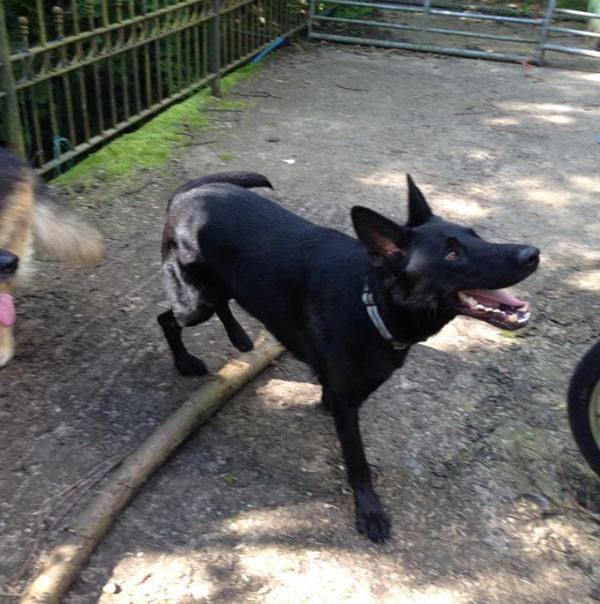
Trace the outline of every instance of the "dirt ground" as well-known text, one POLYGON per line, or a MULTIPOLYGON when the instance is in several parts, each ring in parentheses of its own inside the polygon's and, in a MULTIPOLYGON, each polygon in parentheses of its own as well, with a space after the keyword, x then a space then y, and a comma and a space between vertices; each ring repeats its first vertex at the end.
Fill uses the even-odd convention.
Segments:
MULTIPOLYGON (((36 287, 23 290, 18 300, 18 355, 0 374, 0 583, 5 592, 21 589, 25 561, 43 556, 117 461, 131 451, 204 380, 178 377, 154 318, 164 307, 158 257, 160 232, 168 193, 188 178, 229 167, 264 172, 274 184, 276 200, 314 221, 350 232, 349 207, 360 202, 401 221, 405 216, 405 171, 411 173, 440 215, 471 225, 492 240, 530 243, 542 248, 542 268, 514 291, 534 303, 531 327, 514 337, 471 319, 458 319, 436 337, 413 349, 405 366, 363 406, 363 434, 381 497, 393 520, 393 539, 382 547, 368 542, 354 530, 353 509, 331 420, 320 408, 317 382, 304 365, 285 355, 197 432, 141 492, 102 543, 65 601, 69 604, 316 603, 505 604, 578 604, 600 600, 600 526, 592 517, 574 509, 573 494, 594 510, 598 492, 569 435, 565 410, 565 390, 576 361, 600 333, 599 123, 598 74, 486 62, 313 44, 284 50, 269 58, 263 70, 234 89, 231 97, 255 103, 246 109, 219 114, 216 130, 199 134, 165 166, 118 182, 103 182, 102 172, 91 191, 69 195, 108 235, 108 258, 98 267, 80 272, 39 260, 36 287)), ((187 342, 215 370, 235 354, 218 322, 187 332, 187 342)), ((259 327, 242 315, 243 322, 255 336, 259 327)))

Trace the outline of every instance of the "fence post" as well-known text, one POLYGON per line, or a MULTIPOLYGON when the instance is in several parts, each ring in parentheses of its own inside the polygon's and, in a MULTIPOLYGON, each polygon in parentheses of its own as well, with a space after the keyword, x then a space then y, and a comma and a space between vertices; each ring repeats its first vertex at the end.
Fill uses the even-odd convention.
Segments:
POLYGON ((421 22, 420 43, 423 48, 426 45, 431 7, 431 0, 424 0, 424 7, 421 22))
POLYGON ((545 52, 545 46, 548 40, 548 33, 552 20, 556 6, 557 2, 556 0, 548 0, 547 8, 545 16, 540 30, 539 41, 539 62, 540 66, 543 65, 545 52))
POLYGON ((10 57, 10 49, 4 7, 4 0, 0 0, 0 63, 2 71, 2 87, 6 95, 6 132, 8 147, 24 158, 25 158, 25 149, 24 140, 20 117, 17 92, 15 85, 10 57))
POLYGON ((209 69, 215 76, 211 82, 211 86, 212 94, 217 97, 221 96, 220 80, 221 60, 221 41, 220 30, 221 26, 220 9, 220 0, 211 0, 211 7, 213 15, 209 23, 208 33, 209 35, 208 45, 209 57, 209 69))

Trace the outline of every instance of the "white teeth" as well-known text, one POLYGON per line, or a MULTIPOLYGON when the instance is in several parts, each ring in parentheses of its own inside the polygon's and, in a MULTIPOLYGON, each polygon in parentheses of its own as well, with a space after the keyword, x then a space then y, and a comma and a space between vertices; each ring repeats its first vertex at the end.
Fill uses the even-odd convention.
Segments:
POLYGON ((513 324, 521 325, 527 323, 531 315, 531 307, 529 303, 527 303, 518 309, 517 312, 512 312, 495 307, 486 306, 476 299, 463 292, 458 292, 458 297, 464 304, 469 306, 473 310, 483 311, 489 314, 501 315, 503 321, 513 324))
POLYGON ((471 306, 476 306, 478 305, 478 301, 474 298, 468 295, 463 292, 459 292, 458 295, 461 300, 462 301, 467 304, 471 306))

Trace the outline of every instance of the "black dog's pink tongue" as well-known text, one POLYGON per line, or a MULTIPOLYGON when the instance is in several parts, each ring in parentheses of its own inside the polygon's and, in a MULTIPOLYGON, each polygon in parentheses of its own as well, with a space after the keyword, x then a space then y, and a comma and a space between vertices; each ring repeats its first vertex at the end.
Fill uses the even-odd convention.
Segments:
POLYGON ((520 308, 530 304, 517 298, 507 290, 499 289, 497 290, 470 290, 462 292, 474 298, 483 303, 486 303, 491 306, 498 306, 502 304, 513 307, 520 308))

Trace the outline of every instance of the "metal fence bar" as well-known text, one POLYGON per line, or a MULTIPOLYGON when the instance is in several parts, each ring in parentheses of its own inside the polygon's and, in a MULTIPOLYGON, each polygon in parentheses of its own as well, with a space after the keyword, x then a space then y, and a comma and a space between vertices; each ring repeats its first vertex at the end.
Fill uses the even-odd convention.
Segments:
MULTIPOLYGON (((443 35, 453 35, 467 37, 524 43, 536 43, 538 38, 525 38, 492 34, 486 34, 470 31, 439 28, 428 28, 427 33, 437 33, 443 35)), ((407 25, 387 22, 357 19, 316 15, 314 21, 327 21, 365 25, 370 26, 410 31, 421 31, 423 28, 407 25)))
POLYGON ((362 2, 358 0, 320 0, 318 4, 329 4, 342 5, 371 8, 377 8, 383 10, 389 10, 403 12, 421 13, 423 11, 422 6, 416 7, 397 4, 389 4, 377 2, 362 2))
POLYGON ((35 145, 37 149, 37 160, 35 163, 44 164, 44 153, 43 142, 38 109, 38 104, 36 103, 35 88, 30 88, 29 91, 32 110, 33 134, 35 138, 35 145))
MULTIPOLYGON (((139 46, 137 46, 130 51, 132 56, 133 62, 133 77, 134 91, 135 107, 136 113, 140 112, 142 108, 141 92, 140 79, 140 69, 138 53, 139 49, 139 46)), ((131 36, 135 36, 134 32, 131 36)))
POLYGON ((378 27, 411 31, 421 31, 420 27, 411 26, 402 24, 378 21, 338 17, 334 17, 321 15, 317 15, 312 19, 315 21, 325 21, 364 25, 378 27))
MULTIPOLYGON (((429 11, 431 15, 442 16, 448 16, 474 20, 485 20, 510 23, 521 24, 542 25, 542 20, 540 19, 525 17, 516 17, 508 15, 488 14, 481 12, 474 12, 458 11, 431 7, 429 11)), ((424 6, 418 6, 398 4, 391 4, 376 2, 362 2, 359 0, 320 0, 321 5, 329 3, 339 5, 344 5, 360 7, 375 8, 382 10, 388 10, 411 13, 424 13, 424 6)))
POLYGON ((432 33, 437 33, 443 35, 451 35, 493 40, 521 43, 529 43, 533 44, 537 42, 537 38, 528 38, 513 36, 509 36, 494 34, 487 34, 469 31, 438 28, 430 28, 428 31, 432 33))
POLYGON ((489 52, 451 47, 446 47, 434 45, 423 45, 415 43, 403 42, 338 35, 336 34, 313 33, 313 39, 318 39, 345 43, 360 44, 420 51, 421 52, 430 52, 473 58, 483 58, 502 61, 520 62, 526 59, 531 59, 532 64, 538 64, 538 59, 534 57, 497 52, 489 52))
POLYGON ((589 57, 596 58, 600 58, 600 51, 585 49, 577 47, 564 46, 551 43, 546 43, 543 47, 544 50, 548 50, 589 57))
POLYGON ((0 0, 0 67, 2 71, 2 85, 5 98, 6 110, 6 134, 9 147, 19 154, 25 157, 25 146, 19 108, 19 101, 17 96, 10 58, 10 49, 4 9, 4 0, 0 0))
POLYGON ((554 26, 550 26, 547 31, 553 32, 562 33, 570 35, 586 37, 595 38, 600 38, 600 33, 591 31, 579 30, 554 26))
POLYGON ((563 15, 576 16, 581 17, 585 19, 600 19, 600 14, 582 11, 577 10, 560 8, 556 8, 554 12, 557 14, 563 15))
POLYGON ((211 83, 211 88, 213 96, 220 96, 221 92, 220 88, 221 50, 220 32, 221 28, 220 17, 220 0, 211 0, 211 4, 212 18, 209 23, 208 36, 209 69, 213 76, 211 83))
MULTIPOLYGON (((144 45, 144 64, 146 103, 151 105, 153 97, 152 81, 151 60, 150 55, 151 51, 150 44, 148 43, 144 45)), ((143 25, 143 30, 142 34, 145 39, 149 39, 149 33, 151 26, 151 22, 146 20, 143 25)), ((146 0, 144 2, 144 12, 148 12, 148 4, 146 0)))
POLYGON ((486 20, 499 22, 520 24, 541 25, 543 20, 532 18, 507 16, 505 15, 496 15, 473 12, 454 11, 441 9, 432 8, 431 13, 435 15, 457 17, 465 19, 486 20))

